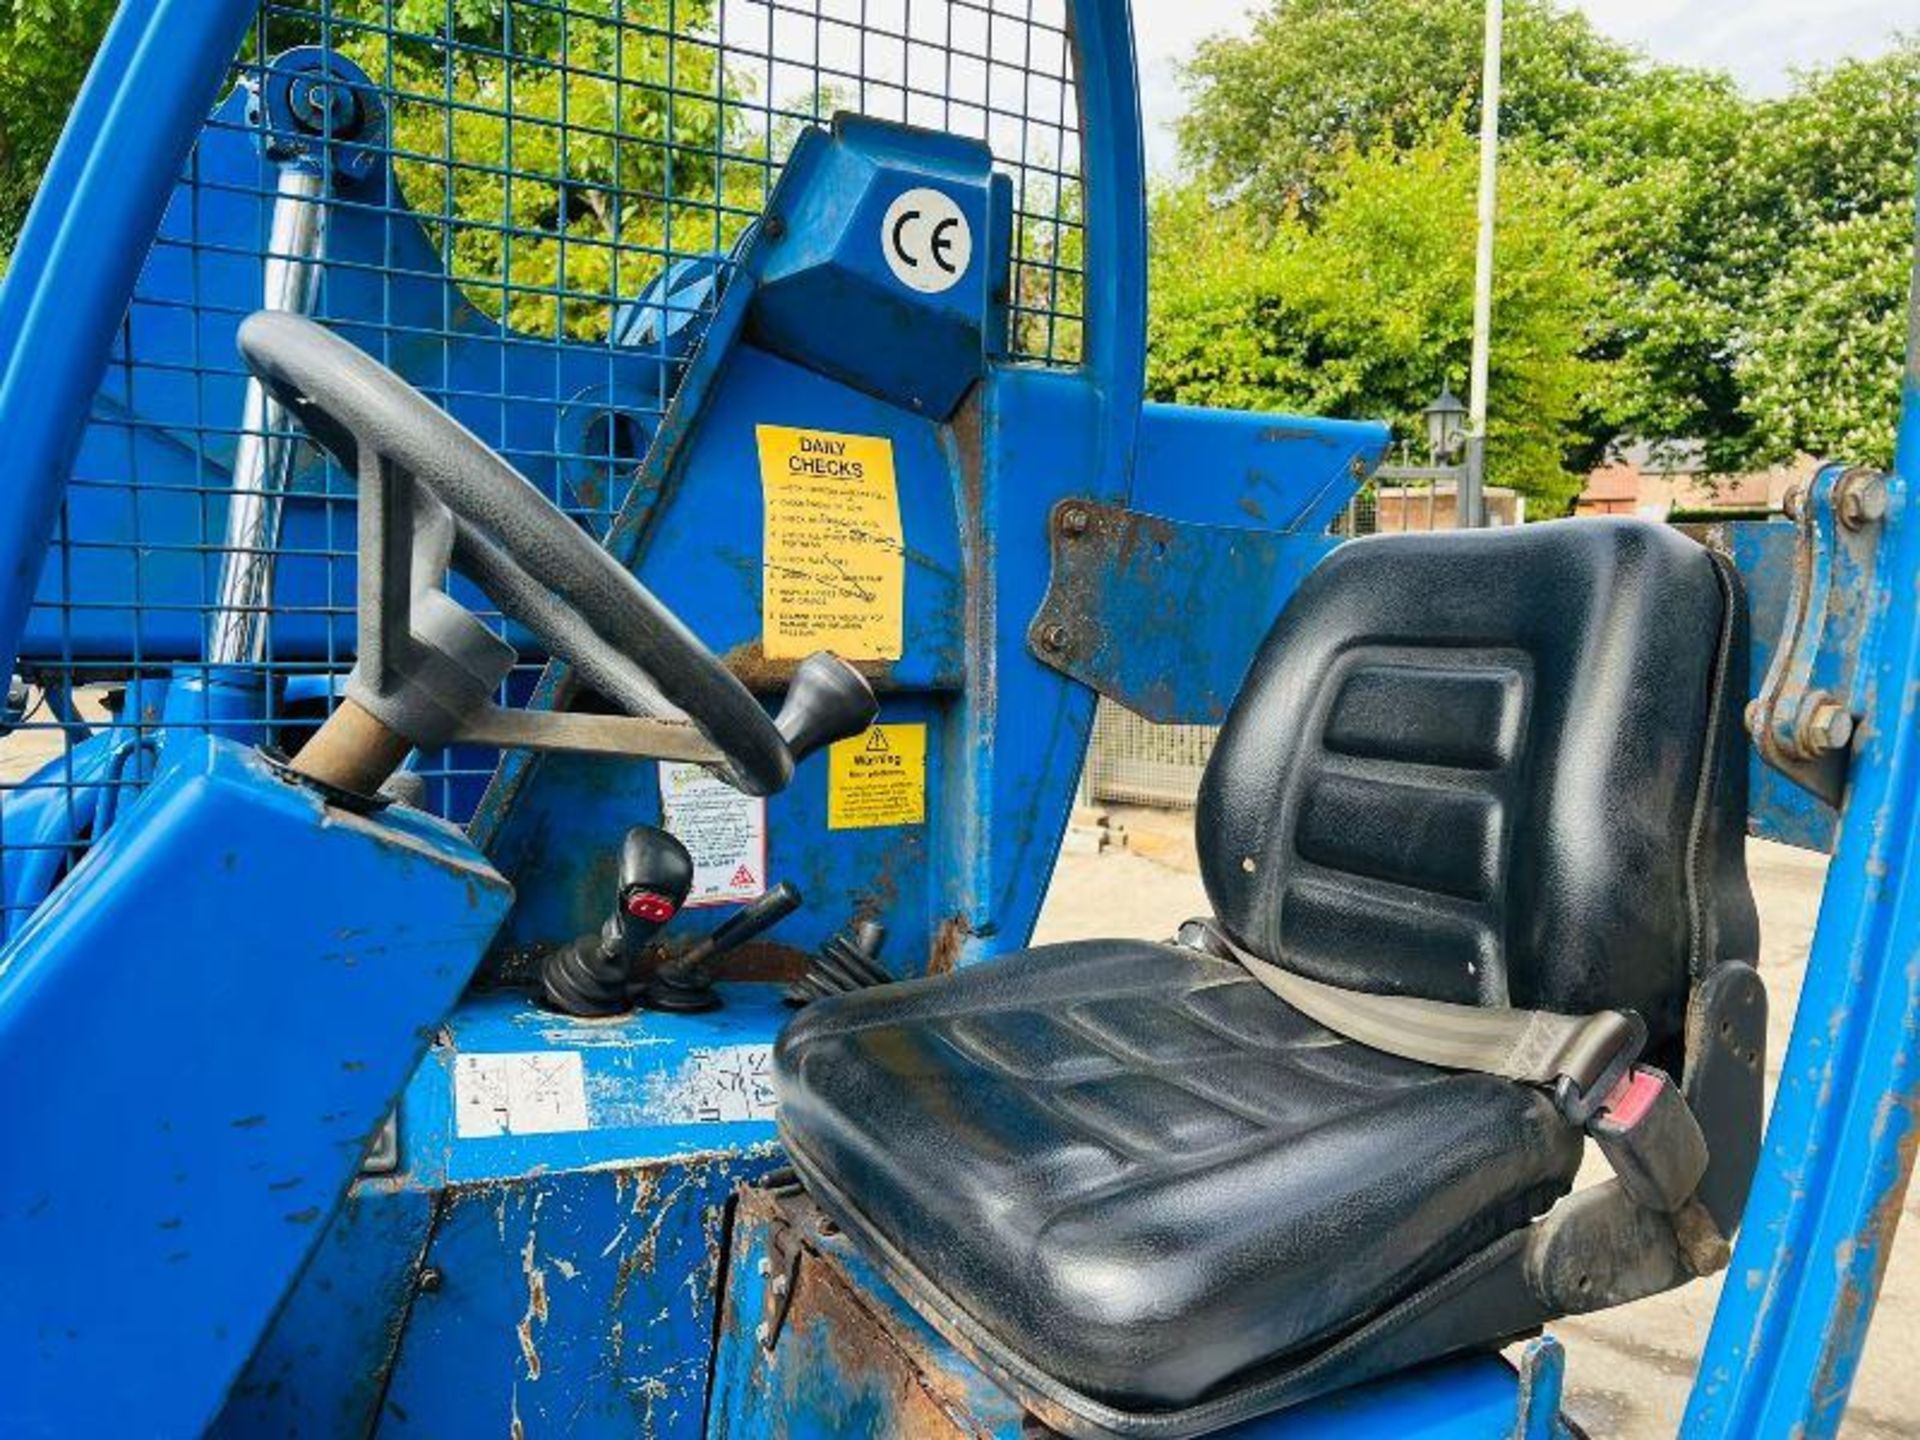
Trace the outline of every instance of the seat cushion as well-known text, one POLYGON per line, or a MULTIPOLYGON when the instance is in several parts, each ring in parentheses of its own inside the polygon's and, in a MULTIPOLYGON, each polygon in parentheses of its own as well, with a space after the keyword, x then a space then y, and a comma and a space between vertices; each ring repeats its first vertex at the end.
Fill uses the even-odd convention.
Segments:
POLYGON ((823 1206, 890 1266, 931 1320, 957 1312, 1020 1362, 1093 1399, 1138 1410, 1184 1406, 1250 1367, 1312 1349, 1544 1211, 1571 1186, 1582 1143, 1541 1094, 1499 1079, 1438 1071, 1344 1042, 1301 1016, 1230 965, 1174 946, 1105 940, 1046 947, 946 977, 837 998, 808 1007, 781 1038, 776 1057, 782 1139, 823 1206))

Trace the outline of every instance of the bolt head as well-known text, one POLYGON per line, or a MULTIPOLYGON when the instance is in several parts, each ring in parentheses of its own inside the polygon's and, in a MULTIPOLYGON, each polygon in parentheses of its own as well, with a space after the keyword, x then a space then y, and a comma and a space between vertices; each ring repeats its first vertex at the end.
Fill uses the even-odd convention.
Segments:
POLYGON ((1840 520, 1849 528, 1857 529, 1884 519, 1888 508, 1888 493, 1885 478, 1877 473, 1868 471, 1855 471, 1842 480, 1837 497, 1837 510, 1840 520))
POLYGON ((1819 752, 1830 753, 1846 749, 1851 743, 1855 730, 1854 716, 1837 702, 1827 700, 1816 704, 1808 722, 1806 733, 1810 745, 1819 752))
POLYGON ((423 1268, 419 1273, 416 1284, 419 1292, 429 1294, 438 1292, 444 1284, 444 1276, 437 1267, 428 1266, 423 1268))
POLYGON ((1081 536, 1089 529, 1091 518, 1089 513, 1084 507, 1072 506, 1064 511, 1061 518, 1062 532, 1070 536, 1081 536))
POLYGON ((1051 652, 1060 652, 1066 650, 1070 636, 1067 628, 1061 623, 1048 624, 1042 631, 1040 638, 1044 648, 1051 652))

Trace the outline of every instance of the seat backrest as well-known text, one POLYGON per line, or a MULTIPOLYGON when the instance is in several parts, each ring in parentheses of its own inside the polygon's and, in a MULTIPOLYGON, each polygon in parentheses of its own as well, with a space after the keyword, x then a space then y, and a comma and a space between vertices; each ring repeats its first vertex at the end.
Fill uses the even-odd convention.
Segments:
POLYGON ((1357 989, 1575 1013, 1625 1006, 1643 1014, 1656 1047, 1680 1037, 1691 982, 1720 959, 1755 959, 1758 927, 1744 863, 1746 771, 1741 715, 1746 696, 1745 602, 1730 567, 1671 528, 1624 520, 1573 520, 1505 530, 1382 537, 1343 545, 1305 581, 1256 656, 1200 789, 1197 838, 1205 883, 1218 917, 1244 945, 1314 977, 1357 989))

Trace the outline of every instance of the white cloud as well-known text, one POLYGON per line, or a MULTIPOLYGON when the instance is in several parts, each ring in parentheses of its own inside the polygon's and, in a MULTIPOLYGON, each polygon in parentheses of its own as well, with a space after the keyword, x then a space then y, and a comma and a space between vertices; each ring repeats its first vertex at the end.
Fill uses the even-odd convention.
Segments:
MULTIPOLYGON (((1603 32, 1640 46, 1660 60, 1727 69, 1753 94, 1778 94, 1787 86, 1791 69, 1878 53, 1896 29, 1920 30, 1914 0, 1823 0, 1817 7, 1802 0, 1716 0, 1578 0, 1578 5, 1603 32)), ((1244 33, 1259 6, 1244 0, 1135 0, 1135 22, 1150 161, 1157 171, 1170 167, 1175 157, 1170 126, 1183 108, 1174 68, 1204 36, 1220 32, 1244 33)))

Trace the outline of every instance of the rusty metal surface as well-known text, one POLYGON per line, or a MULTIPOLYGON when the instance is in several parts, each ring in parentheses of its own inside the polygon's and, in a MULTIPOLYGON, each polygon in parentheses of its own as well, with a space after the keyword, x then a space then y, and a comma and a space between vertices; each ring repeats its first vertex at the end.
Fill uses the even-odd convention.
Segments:
POLYGON ((1037 658, 1155 723, 1217 724, 1223 721, 1259 645, 1301 580, 1338 543, 1328 537, 1185 523, 1093 501, 1066 500, 1055 506, 1051 520, 1052 576, 1047 595, 1028 629, 1028 643, 1037 658))
POLYGON ((742 1190, 736 1210, 727 1287, 723 1302, 708 1440, 788 1440, 799 1436, 901 1437, 905 1440, 1005 1440, 1044 1432, 1023 1429, 1024 1412, 929 1329, 891 1307, 867 1281, 859 1258, 802 1191, 742 1190), (761 1339, 769 1285, 783 1270, 769 1259, 776 1235, 788 1235, 800 1254, 784 1324, 769 1351, 761 1339))
MULTIPOLYGON (((707 1440, 797 1440, 801 1437, 846 1437, 850 1440, 1041 1440, 1059 1433, 986 1378, 982 1370, 905 1303, 794 1182, 742 1189, 736 1206, 716 1354, 707 1440), (768 1284, 785 1271, 769 1255, 776 1245, 797 1248, 800 1257, 791 1303, 779 1335, 762 1339, 768 1284)), ((1220 1433, 1223 1440, 1339 1440, 1356 1435, 1388 1435, 1414 1440, 1571 1440, 1557 1413, 1563 1366, 1557 1346, 1547 1341, 1530 1347, 1519 1373, 1494 1354, 1475 1355, 1435 1364, 1242 1423, 1220 1433)), ((1086 1425, 1062 1413, 1054 1419, 1085 1435, 1086 1425)))

